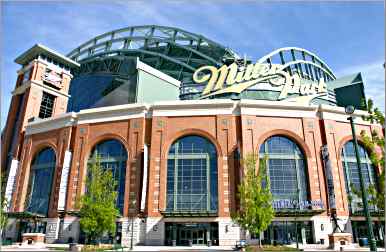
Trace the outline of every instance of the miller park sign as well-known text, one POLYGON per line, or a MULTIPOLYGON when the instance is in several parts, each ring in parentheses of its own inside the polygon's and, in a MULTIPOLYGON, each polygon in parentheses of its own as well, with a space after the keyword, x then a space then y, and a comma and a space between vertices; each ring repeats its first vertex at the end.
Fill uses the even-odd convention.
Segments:
POLYGON ((318 82, 304 82, 297 73, 291 75, 283 69, 283 65, 277 64, 267 64, 257 63, 244 66, 240 66, 235 63, 228 65, 224 65, 219 68, 212 66, 203 66, 197 69, 193 75, 193 81, 198 84, 203 84, 207 83, 201 94, 201 99, 211 96, 229 93, 235 93, 239 94, 252 87, 257 90, 271 90, 279 92, 278 100, 282 100, 286 99, 302 103, 308 103, 314 98, 327 95, 327 88, 323 78, 318 82), (289 99, 292 94, 298 95, 289 99))
POLYGON ((302 210, 312 208, 323 209, 324 207, 323 202, 320 200, 303 200, 283 199, 279 199, 277 200, 273 200, 272 205, 273 209, 297 209, 302 210))

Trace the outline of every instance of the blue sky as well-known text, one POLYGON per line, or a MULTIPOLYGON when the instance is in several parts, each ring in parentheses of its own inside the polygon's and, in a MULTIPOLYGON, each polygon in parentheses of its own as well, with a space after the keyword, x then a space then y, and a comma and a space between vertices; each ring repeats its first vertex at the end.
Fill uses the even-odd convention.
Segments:
POLYGON ((152 24, 178 27, 193 32, 201 34, 255 60, 277 48, 289 46, 302 47, 315 53, 329 65, 337 77, 361 71, 365 80, 365 93, 375 100, 376 105, 384 111, 384 70, 382 65, 385 57, 384 44, 384 6, 382 1, 376 2, 285 2, 237 1, 189 1, 156 1, 100 2, 71 2, 67 1, 39 2, 1 2, 2 8, 2 49, 1 59, 2 115, 1 124, 5 123, 12 91, 16 80, 16 71, 21 67, 13 62, 16 57, 36 43, 40 43, 61 53, 66 54, 90 38, 108 31, 128 26, 152 24))

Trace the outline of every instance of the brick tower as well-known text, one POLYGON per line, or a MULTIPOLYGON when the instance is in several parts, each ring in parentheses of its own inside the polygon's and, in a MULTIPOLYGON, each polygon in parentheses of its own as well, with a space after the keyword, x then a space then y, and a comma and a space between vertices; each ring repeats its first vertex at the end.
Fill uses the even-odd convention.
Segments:
POLYGON ((79 67, 78 63, 40 44, 36 44, 16 58, 15 62, 21 65, 21 69, 17 71, 18 75, 14 91, 13 91, 6 124, 2 131, 1 168, 2 174, 6 175, 2 186, 6 186, 5 191, 5 196, 8 201, 8 206, 12 207, 11 197, 14 185, 15 175, 17 171, 20 158, 20 154, 23 144, 25 128, 28 122, 56 116, 66 112, 69 96, 68 92, 73 70, 79 67))

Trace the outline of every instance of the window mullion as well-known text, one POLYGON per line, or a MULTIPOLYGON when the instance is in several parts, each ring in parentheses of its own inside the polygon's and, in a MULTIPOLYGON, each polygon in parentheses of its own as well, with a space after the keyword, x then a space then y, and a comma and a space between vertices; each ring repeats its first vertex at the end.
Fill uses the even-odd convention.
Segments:
POLYGON ((179 146, 177 143, 176 148, 176 154, 174 160, 174 185, 173 202, 173 208, 175 212, 177 209, 177 203, 178 183, 178 149, 179 149, 178 146, 179 146))
POLYGON ((369 161, 366 153, 366 165, 367 171, 369 178, 370 184, 375 184, 375 181, 373 180, 373 176, 371 176, 372 174, 371 170, 372 166, 370 161, 369 161))
MULTIPOLYGON (((270 157, 268 151, 268 142, 267 140, 264 144, 264 154, 265 156, 263 157, 264 159, 263 159, 265 163, 265 166, 268 179, 270 179, 269 162, 270 157), (266 156, 268 157, 265 161, 265 157, 266 156)), ((269 182, 269 184, 270 188, 271 186, 269 182)), ((271 191, 271 188, 270 189, 269 187, 270 191, 271 191)))
POLYGON ((206 180, 207 184, 207 211, 211 210, 210 209, 210 197, 211 193, 210 188, 210 159, 208 154, 205 155, 207 155, 206 162, 206 166, 207 182, 206 180))
POLYGON ((301 200, 301 190, 300 179, 299 168, 298 163, 296 157, 296 149, 294 145, 293 148, 294 146, 293 151, 293 160, 295 164, 296 175, 297 185, 297 192, 296 192, 297 194, 298 202, 302 201, 301 200))
POLYGON ((344 146, 343 150, 343 153, 344 167, 346 175, 347 185, 348 188, 347 189, 349 195, 350 195, 351 197, 352 193, 350 182, 353 183, 353 181, 351 181, 350 170, 349 172, 348 164, 346 156, 347 157, 346 151, 344 146))

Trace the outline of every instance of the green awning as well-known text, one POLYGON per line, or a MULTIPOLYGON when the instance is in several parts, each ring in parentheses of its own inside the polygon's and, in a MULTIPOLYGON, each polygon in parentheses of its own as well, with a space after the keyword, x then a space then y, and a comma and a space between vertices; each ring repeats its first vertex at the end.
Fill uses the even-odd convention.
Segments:
POLYGON ((182 211, 161 211, 162 214, 166 217, 214 217, 218 216, 218 215, 217 211, 184 211, 180 210, 182 211))
POLYGON ((293 217, 308 216, 312 216, 317 215, 327 210, 323 209, 311 210, 304 210, 298 211, 291 209, 287 209, 289 210, 284 210, 276 211, 275 213, 275 217, 293 217))
POLYGON ((46 218, 46 215, 44 215, 36 213, 28 212, 29 211, 25 211, 21 212, 8 212, 6 213, 8 217, 15 218, 22 218, 26 219, 39 218, 46 218))

